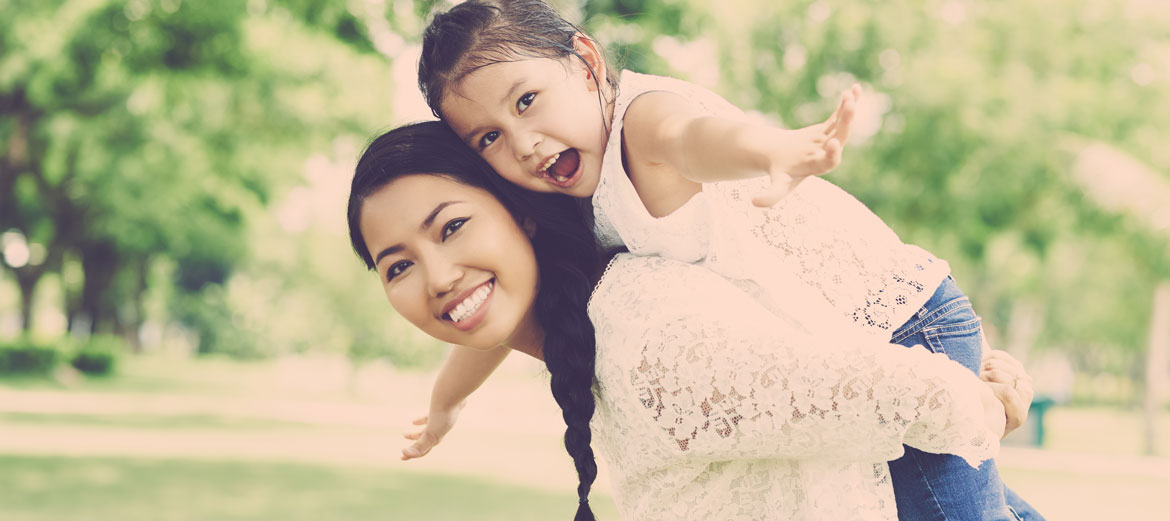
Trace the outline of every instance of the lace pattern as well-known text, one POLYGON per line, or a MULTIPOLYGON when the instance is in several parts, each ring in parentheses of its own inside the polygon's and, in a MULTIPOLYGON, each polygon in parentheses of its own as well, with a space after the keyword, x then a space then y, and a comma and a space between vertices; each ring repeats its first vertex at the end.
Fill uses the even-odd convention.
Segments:
POLYGON ((922 348, 906 349, 861 335, 814 336, 777 317, 736 286, 706 269, 665 259, 622 254, 615 258, 593 295, 589 310, 597 332, 597 414, 592 424, 598 447, 609 463, 623 518, 632 520, 727 519, 897 519, 885 461, 901 456, 903 443, 932 452, 954 453, 974 464, 995 454, 999 440, 983 427, 979 379, 958 364, 922 348))

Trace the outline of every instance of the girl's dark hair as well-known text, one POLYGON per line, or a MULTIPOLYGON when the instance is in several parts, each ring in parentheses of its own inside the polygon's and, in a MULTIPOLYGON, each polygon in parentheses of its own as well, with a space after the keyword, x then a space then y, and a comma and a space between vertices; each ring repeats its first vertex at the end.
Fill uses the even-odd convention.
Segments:
POLYGON ((351 186, 347 212, 350 240, 355 251, 369 269, 374 270, 374 262, 360 228, 362 206, 366 198, 395 180, 410 175, 438 175, 492 193, 516 218, 533 222, 536 228, 532 241, 539 268, 539 289, 534 303, 537 320, 544 330, 543 355, 551 376, 551 389, 566 422, 565 447, 572 457, 580 480, 578 488, 579 503, 575 521, 594 520, 587 498, 597 473, 589 425, 594 413, 595 403, 592 391, 596 351, 594 330, 586 312, 586 306, 600 267, 600 258, 587 208, 577 199, 561 194, 528 192, 502 179, 443 123, 433 121, 400 127, 375 138, 359 159, 351 186))
MULTIPOLYGON (((586 33, 565 19, 550 6, 541 0, 468 0, 444 12, 436 13, 424 32, 419 69, 419 87, 436 117, 442 118, 440 103, 445 93, 469 74, 488 65, 525 58, 547 58, 558 59, 574 56, 588 67, 596 81, 597 74, 573 47, 573 36, 586 33)), ((617 78, 607 66, 605 77, 611 91, 616 92, 618 84, 617 78)))

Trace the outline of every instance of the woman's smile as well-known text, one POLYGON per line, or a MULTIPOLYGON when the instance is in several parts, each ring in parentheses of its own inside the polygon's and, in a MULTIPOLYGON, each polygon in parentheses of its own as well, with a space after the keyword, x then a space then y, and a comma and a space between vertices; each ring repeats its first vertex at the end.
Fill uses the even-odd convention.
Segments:
POLYGON ((489 349, 508 342, 520 327, 528 323, 537 284, 536 263, 530 240, 511 213, 495 198, 485 191, 439 175, 417 174, 398 178, 367 197, 362 204, 361 228, 390 303, 404 318, 430 335, 445 341, 478 349, 489 349))
POLYGON ((494 287, 494 278, 467 291, 462 292, 458 297, 453 299, 445 305, 442 315, 444 319, 451 321, 454 326, 462 331, 468 331, 476 327, 487 313, 494 287))

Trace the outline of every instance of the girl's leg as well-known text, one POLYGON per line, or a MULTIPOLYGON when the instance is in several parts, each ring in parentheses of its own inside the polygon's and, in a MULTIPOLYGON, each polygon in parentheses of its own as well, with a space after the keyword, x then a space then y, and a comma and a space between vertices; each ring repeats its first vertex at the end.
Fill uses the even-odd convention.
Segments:
MULTIPOLYGON (((952 455, 927 453, 906 446, 905 456, 889 463, 900 521, 1043 521, 1042 516, 1004 487, 994 461, 986 461, 978 468, 972 468, 961 459, 952 455), (1013 498, 1021 504, 1018 509, 1009 498, 1013 498)), ((934 352, 941 352, 978 374, 982 353, 982 337, 981 322, 966 297, 957 286, 952 278, 948 277, 921 310, 894 334, 892 341, 905 346, 922 345, 934 352)))

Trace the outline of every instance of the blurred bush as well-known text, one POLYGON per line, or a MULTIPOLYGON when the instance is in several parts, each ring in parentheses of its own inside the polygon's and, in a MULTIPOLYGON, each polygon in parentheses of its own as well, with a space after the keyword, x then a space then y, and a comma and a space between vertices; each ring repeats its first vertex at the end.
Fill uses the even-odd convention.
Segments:
POLYGON ((92 376, 105 376, 112 374, 117 364, 118 358, 128 351, 128 343, 120 337, 108 335, 96 335, 80 346, 73 353, 70 360, 70 365, 82 373, 92 376))
POLYGON ((8 342, 0 343, 0 375, 49 375, 60 357, 60 351, 57 346, 36 341, 28 337, 21 337, 8 342))

